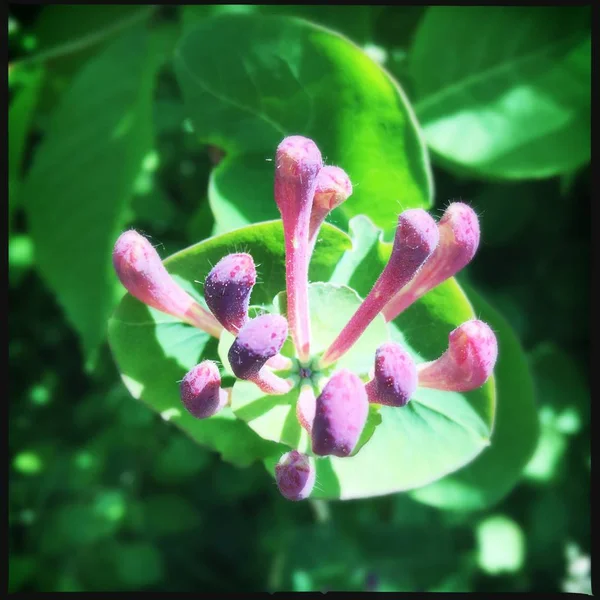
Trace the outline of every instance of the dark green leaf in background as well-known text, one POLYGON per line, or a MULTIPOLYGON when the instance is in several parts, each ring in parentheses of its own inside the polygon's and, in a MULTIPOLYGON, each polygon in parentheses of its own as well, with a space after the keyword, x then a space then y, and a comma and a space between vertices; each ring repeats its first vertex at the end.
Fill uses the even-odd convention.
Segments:
POLYGON ((87 5, 48 5, 43 8, 32 29, 31 36, 35 43, 35 52, 24 58, 25 62, 37 63, 44 60, 49 75, 46 79, 42 95, 41 110, 45 113, 52 110, 61 96, 68 88, 72 79, 85 63, 95 56, 124 31, 149 18, 155 8, 132 5, 87 5))
POLYGON ((34 162, 21 191, 28 215, 38 268, 51 289, 55 292, 69 319, 79 334, 87 358, 92 360, 97 345, 104 337, 107 318, 113 306, 116 292, 116 278, 111 266, 111 249, 123 223, 124 210, 129 200, 144 156, 152 144, 151 105, 156 59, 149 51, 149 36, 144 30, 138 29, 127 33, 84 67, 60 101, 45 138, 35 154, 34 162))
POLYGON ((389 234, 394 228, 398 212, 403 208, 430 205, 431 183, 425 150, 410 108, 400 88, 382 69, 354 44, 334 33, 298 19, 229 14, 203 20, 184 37, 176 53, 176 71, 198 139, 225 149, 226 157, 212 173, 209 196, 219 232, 260 220, 279 216, 273 200, 273 159, 277 145, 287 135, 298 134, 313 138, 322 152, 326 163, 340 166, 349 173, 354 185, 352 200, 335 211, 331 221, 344 225, 351 216, 364 212, 389 234))
POLYGON ((13 212, 18 204, 18 192, 21 181, 21 173, 23 157, 28 135, 30 131, 37 102, 44 75, 44 69, 38 68, 22 76, 22 85, 11 102, 9 110, 8 167, 9 196, 8 200, 9 216, 9 230, 13 212))
POLYGON ((591 62, 590 16, 589 7, 457 7, 439 7, 429 8, 418 30, 410 53, 410 67, 416 90, 415 109, 430 148, 441 163, 478 176, 512 179, 541 178, 569 172, 587 163, 590 158, 591 62))

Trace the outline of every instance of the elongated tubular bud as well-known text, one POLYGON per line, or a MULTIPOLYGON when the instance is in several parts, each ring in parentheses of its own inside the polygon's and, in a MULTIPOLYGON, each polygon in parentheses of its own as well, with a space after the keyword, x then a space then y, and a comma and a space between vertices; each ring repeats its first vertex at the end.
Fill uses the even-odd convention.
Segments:
POLYGON ((316 410, 311 432, 313 452, 318 455, 332 455, 340 457, 349 456, 355 448, 367 420, 369 404, 364 385, 358 376, 345 368, 333 374, 316 401, 316 410))
POLYGON ((225 390, 220 387, 221 380, 218 368, 214 362, 206 360, 192 368, 185 376, 180 384, 180 395, 185 408, 194 416, 200 419, 207 418, 215 414, 228 404, 230 390, 225 390))
POLYGON ((288 331, 287 322, 283 316, 272 314, 265 314, 248 321, 240 331, 228 353, 230 365, 236 377, 254 382, 263 391, 268 394, 286 394, 291 388, 291 383, 272 373, 265 365, 268 360, 278 354, 287 337, 288 331))
POLYGON ((296 406, 296 416, 301 426, 310 434, 312 430, 312 425, 314 420, 316 408, 316 398, 313 389, 311 385, 303 385, 299 394, 296 406))
POLYGON ((301 453, 296 450, 292 450, 282 456, 275 468, 276 481, 280 492, 287 499, 293 501, 299 501, 308 497, 311 493, 315 483, 316 471, 309 457, 301 453))
POLYGON ((113 252, 113 265, 121 282, 130 294, 142 302, 160 311, 176 317, 218 338, 221 334, 222 328, 212 315, 202 307, 174 281, 165 268, 157 252, 147 239, 134 230, 130 230, 123 233, 116 241, 113 252))
POLYGON ((410 209, 400 214, 392 251, 389 261, 368 295, 345 327, 319 360, 322 368, 333 363, 349 350, 368 326, 382 309, 388 300, 410 280, 432 253, 438 242, 438 231, 435 221, 427 212, 421 209, 410 209))
POLYGON ((224 328, 235 335, 248 320, 248 310, 251 293, 256 281, 256 270, 252 256, 246 253, 237 253, 225 256, 214 266, 205 279, 204 290, 204 297, 209 308, 224 328))
POLYGON ((337 207, 347 200, 352 193, 352 185, 348 176, 343 169, 335 166, 324 166, 319 172, 317 179, 316 188, 311 211, 309 230, 309 245, 310 249, 309 253, 311 256, 316 242, 320 228, 328 214, 337 207))
POLYGON ((377 349, 375 357, 375 370, 373 379, 366 384, 365 388, 370 402, 389 406, 402 407, 406 405, 416 390, 418 381, 416 365, 409 353, 396 343, 386 342, 377 349))
POLYGON ((312 140, 299 136, 291 136, 284 139, 277 148, 274 193, 276 203, 281 213, 285 240, 286 264, 286 286, 288 309, 288 318, 293 339, 299 359, 304 362, 308 360, 310 355, 310 328, 308 298, 309 234, 310 215, 318 174, 323 165, 320 151, 312 140))
POLYGON ((496 336, 487 324, 479 320, 471 320, 464 323, 450 333, 448 349, 436 360, 418 365, 418 382, 419 386, 442 390, 463 392, 475 389, 484 384, 492 373, 496 362, 498 352, 496 336))
POLYGON ((480 230, 478 218, 474 210, 465 203, 456 202, 449 205, 438 224, 439 234, 439 244, 431 256, 414 278, 391 299, 382 311, 387 322, 393 320, 409 306, 426 293, 464 268, 474 257, 480 241, 480 230))

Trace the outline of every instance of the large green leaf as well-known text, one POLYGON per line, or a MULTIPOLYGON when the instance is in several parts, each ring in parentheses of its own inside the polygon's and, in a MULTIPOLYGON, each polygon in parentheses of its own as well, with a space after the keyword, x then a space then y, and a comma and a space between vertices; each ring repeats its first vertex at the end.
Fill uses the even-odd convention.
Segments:
POLYGON ((226 149, 227 156, 212 172, 209 197, 219 231, 279 215, 273 201, 273 158, 276 146, 288 134, 302 134, 315 140, 327 162, 341 166, 348 172, 355 186, 352 198, 333 213, 332 222, 343 224, 354 214, 366 213, 389 234, 393 230, 399 207, 429 206, 431 193, 431 181, 426 152, 411 109, 402 91, 386 72, 350 41, 328 30, 299 19, 238 14, 225 14, 204 19, 185 36, 176 52, 176 71, 198 139, 226 149))
MULTIPOLYGON (((146 306, 127 294, 109 322, 109 342, 124 382, 134 397, 142 400, 165 418, 179 426, 195 440, 220 452, 225 460, 244 465, 278 452, 277 444, 263 440, 227 408, 209 419, 198 420, 185 411, 180 400, 178 383, 189 369, 204 359, 218 360, 217 340, 198 330, 146 306)), ((172 256, 165 261, 167 268, 188 291, 200 300, 197 281, 203 281, 213 265, 228 253, 241 250, 250 251, 257 265, 260 281, 252 292, 252 303, 270 305, 274 296, 285 286, 285 253, 281 221, 276 221, 252 226, 203 241, 172 256)), ((331 226, 325 226, 321 231, 311 266, 311 280, 327 280, 343 251, 349 247, 349 240, 343 233, 331 226)))
MULTIPOLYGON (((329 457, 317 460, 317 483, 312 497, 347 499, 387 494, 420 487, 438 479, 471 461, 488 445, 493 423, 495 402, 494 379, 490 379, 483 387, 464 394, 419 388, 407 407, 400 409, 382 406, 379 412, 382 419, 369 441, 355 456, 348 458, 329 457)), ((417 363, 437 358, 446 348, 450 331, 464 321, 475 317, 466 297, 454 280, 450 280, 425 296, 389 325, 391 338, 405 346, 417 363)), ((363 296, 367 294, 389 258, 392 245, 381 241, 382 232, 363 216, 352 219, 350 225, 353 248, 344 255, 331 278, 338 284, 349 284, 363 296)), ((273 474, 276 458, 271 457, 264 462, 273 474)), ((372 367, 374 355, 366 355, 365 360, 367 370, 372 367)))
POLYGON ((518 339, 504 318, 470 287, 463 285, 467 292, 478 317, 490 324, 497 336, 499 351, 495 374, 497 401, 496 421, 490 445, 471 463, 462 469, 430 485, 414 491, 412 495, 416 500, 441 508, 455 510, 476 510, 485 508, 500 501, 515 485, 535 448, 538 436, 538 420, 532 378, 526 358, 518 339))
POLYGON ((46 135, 35 155, 33 164, 20 192, 28 214, 38 268, 64 308, 67 316, 80 335, 85 352, 90 359, 105 333, 106 321, 115 302, 116 278, 111 266, 111 250, 123 222, 124 212, 143 158, 151 144, 151 103, 156 61, 149 51, 149 35, 140 28, 125 35, 113 43, 78 74, 54 113, 46 135))
POLYGON ((431 7, 419 28, 410 53, 410 66, 416 92, 415 109, 430 148, 442 162, 477 175, 514 179, 548 177, 571 171, 590 160, 591 65, 590 7, 482 7, 431 7))

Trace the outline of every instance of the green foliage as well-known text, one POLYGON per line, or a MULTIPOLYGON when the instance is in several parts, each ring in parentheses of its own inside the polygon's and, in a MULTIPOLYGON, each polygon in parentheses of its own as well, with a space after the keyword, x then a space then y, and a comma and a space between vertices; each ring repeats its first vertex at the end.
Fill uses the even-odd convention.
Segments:
POLYGON ((177 51, 175 66, 196 134, 200 140, 224 149, 227 155, 210 176, 209 198, 219 231, 279 216, 272 199, 273 157, 276 146, 285 136, 300 132, 316 142, 328 163, 344 166, 354 184, 353 201, 343 204, 333 215, 334 222, 344 222, 356 214, 367 214, 388 233, 392 232, 399 207, 429 206, 431 191, 430 175, 425 151, 411 110, 399 86, 375 63, 349 41, 324 29, 296 19, 227 14, 204 20, 184 37, 177 51))
POLYGON ((21 181, 21 172, 23 155, 35 110, 37 100, 44 73, 41 68, 28 73, 22 86, 18 91, 10 106, 9 113, 8 168, 9 200, 8 206, 9 210, 9 230, 11 226, 12 214, 18 202, 18 191, 21 181))
MULTIPOLYGON (((589 322, 591 34, 589 7, 469 7, 208 5, 204 6, 41 6, 12 4, 9 8, 9 372, 9 591, 144 591, 237 593, 241 590, 559 592, 591 594, 589 322), (438 471, 443 461, 468 460, 465 438, 475 459, 431 484, 405 492, 339 503, 317 498, 292 504, 281 497, 268 469, 289 446, 291 430, 280 430, 292 403, 264 414, 280 419, 259 424, 251 395, 238 395, 233 408, 205 423, 193 419, 181 408, 177 382, 201 355, 219 360, 219 344, 126 296, 107 325, 107 318, 123 294, 111 267, 111 247, 121 229, 132 226, 150 236, 170 270, 199 299, 203 277, 224 252, 251 250, 260 269, 252 300, 258 310, 272 305, 285 312, 283 253, 280 224, 256 222, 279 217, 272 198, 274 148, 288 132, 315 138, 327 164, 337 164, 351 173, 355 194, 328 219, 350 235, 328 225, 321 234, 311 272, 313 299, 313 322, 332 296, 344 309, 312 326, 324 341, 360 295, 364 298, 389 255, 388 240, 400 210, 422 205, 438 218, 450 199, 470 202, 480 216, 482 236, 478 253, 458 282, 450 281, 431 292, 388 327, 390 338, 406 342, 419 361, 442 353, 454 324, 476 315, 492 324, 501 348, 493 382, 475 394, 445 395, 437 423, 448 434, 465 414, 482 437, 489 437, 495 387, 495 416, 489 445, 479 448, 465 428, 462 442, 432 435, 432 401, 420 396, 402 414, 413 439, 400 436, 391 409, 372 410, 365 437, 373 436, 347 464, 358 464, 384 438, 395 485, 438 471), (417 429, 411 420, 419 413, 427 417, 417 429)), ((369 460, 354 489, 344 475, 344 496, 380 487, 380 466, 369 460)), ((320 472, 314 494, 337 478, 320 472)))
POLYGON ((46 137, 38 149, 22 190, 39 270, 64 307, 68 318, 79 333, 86 354, 92 359, 105 331, 106 321, 114 302, 116 279, 110 267, 110 255, 114 241, 123 223, 123 214, 144 156, 151 144, 150 111, 156 61, 148 51, 148 34, 140 30, 118 40, 92 61, 79 73, 55 112, 46 137))
POLYGON ((415 109, 429 146, 440 159, 478 176, 512 179, 542 178, 569 172, 590 161, 591 60, 590 7, 463 7, 430 7, 419 28, 411 52, 411 72, 416 88, 415 109), (449 47, 455 49, 452 53, 444 50, 449 47))

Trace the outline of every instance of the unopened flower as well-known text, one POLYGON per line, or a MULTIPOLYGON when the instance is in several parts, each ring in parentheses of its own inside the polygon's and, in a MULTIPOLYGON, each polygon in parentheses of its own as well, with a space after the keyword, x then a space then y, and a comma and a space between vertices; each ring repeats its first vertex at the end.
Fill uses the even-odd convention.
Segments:
POLYGON ((311 210, 317 182, 317 176, 323 165, 320 151, 312 140, 299 136, 291 136, 284 139, 277 148, 274 192, 275 200, 282 217, 285 241, 286 267, 286 283, 288 314, 291 332, 300 360, 307 361, 310 354, 310 328, 308 298, 309 231, 311 210))
POLYGON ((398 343, 388 342, 381 345, 376 351, 374 377, 365 387, 370 402, 391 406, 400 407, 405 406, 409 401, 417 387, 417 368, 411 356, 398 343))
POLYGON ((369 404, 364 385, 359 377, 349 370, 343 369, 334 373, 323 389, 316 401, 316 410, 311 432, 313 452, 318 455, 332 455, 340 457, 346 457, 350 455, 356 446, 366 423, 369 409, 369 404))
POLYGON ((319 172, 317 179, 316 188, 313 200, 309 229, 309 245, 310 249, 309 254, 312 254, 318 235, 320 228, 328 214, 347 200, 352 193, 352 185, 348 176, 342 168, 334 166, 324 166, 319 172))
POLYGON ((116 241, 113 252, 113 264, 116 272, 121 282, 130 294, 142 302, 162 312, 172 315, 205 331, 216 337, 220 336, 222 328, 212 315, 202 307, 174 281, 165 268, 157 252, 147 239, 134 230, 130 230, 123 233, 116 241))
POLYGON ((315 469, 310 459, 305 455, 296 450, 292 450, 282 456, 275 468, 275 473, 277 485, 282 495, 287 499, 293 501, 298 501, 307 498, 311 493, 314 487, 316 474, 315 469))
POLYGON ((487 324, 479 320, 470 320, 461 325, 449 334, 449 347, 438 359, 418 366, 418 376, 419 386, 433 388, 441 390, 463 392, 475 389, 483 385, 491 375, 496 362, 498 352, 496 336, 487 324))
POLYGON ((204 296, 209 309, 225 329, 236 335, 239 330, 248 320, 248 310, 251 293, 256 281, 256 270, 252 256, 246 253, 238 253, 225 256, 214 266, 205 279, 204 288, 204 296))
POLYGON ((228 404, 230 390, 221 389, 221 380, 218 368, 214 362, 206 360, 192 368, 185 376, 180 384, 180 395, 185 408, 194 416, 201 419, 207 418, 215 414, 228 404))
POLYGON ((232 371, 240 379, 252 381, 263 391, 270 394, 286 394, 291 388, 291 383, 275 374, 265 365, 268 360, 279 353, 288 335, 288 325, 284 317, 274 314, 264 314, 249 321, 240 331, 229 351, 228 357, 232 371))
POLYGON ((393 320, 409 306, 426 293, 464 268, 472 259, 478 247, 480 238, 480 230, 478 218, 474 210, 466 204, 456 201, 448 206, 438 225, 439 233, 439 242, 434 252, 413 279, 399 291, 395 295, 385 306, 382 312, 387 321, 393 320))

